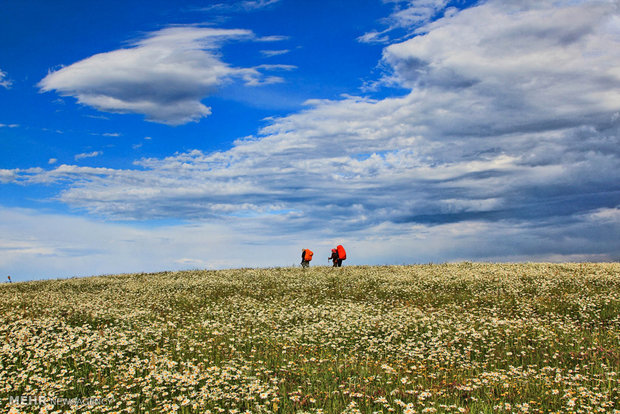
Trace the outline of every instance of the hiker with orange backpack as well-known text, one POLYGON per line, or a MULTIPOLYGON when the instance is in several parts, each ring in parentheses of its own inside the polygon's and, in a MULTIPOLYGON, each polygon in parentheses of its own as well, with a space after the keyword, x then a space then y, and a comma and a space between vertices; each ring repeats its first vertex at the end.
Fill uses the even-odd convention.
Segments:
POLYGON ((333 264, 333 267, 341 267, 342 265, 342 261, 347 259, 346 258, 346 252, 343 246, 342 245, 338 245, 335 249, 332 249, 332 254, 330 258, 329 257, 327 261, 332 260, 333 264))
POLYGON ((313 256, 313 252, 309 249, 306 248, 302 249, 301 258, 302 259, 301 264, 302 267, 305 268, 309 267, 311 261, 313 256))
POLYGON ((337 249, 333 248, 335 249, 331 249, 331 255, 328 259, 328 263, 332 259, 333 267, 337 267, 338 263, 338 256, 337 249))

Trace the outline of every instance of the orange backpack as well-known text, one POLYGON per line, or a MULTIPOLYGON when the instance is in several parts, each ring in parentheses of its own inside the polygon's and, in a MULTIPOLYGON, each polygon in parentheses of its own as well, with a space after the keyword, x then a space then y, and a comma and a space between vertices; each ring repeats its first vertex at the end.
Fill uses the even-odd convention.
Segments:
POLYGON ((337 247, 338 257, 339 259, 344 260, 346 259, 346 252, 343 246, 342 245, 338 245, 337 247))
POLYGON ((311 250, 307 249, 306 248, 304 256, 304 260, 309 262, 310 261, 311 261, 313 256, 313 252, 311 250))

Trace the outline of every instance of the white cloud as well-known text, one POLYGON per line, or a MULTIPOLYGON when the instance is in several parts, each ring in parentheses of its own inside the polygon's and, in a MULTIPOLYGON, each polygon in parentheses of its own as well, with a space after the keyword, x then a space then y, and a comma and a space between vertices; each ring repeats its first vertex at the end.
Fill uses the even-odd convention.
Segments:
POLYGON ((256 39, 256 41, 261 42, 276 42, 283 41, 289 39, 289 37, 288 36, 278 35, 271 35, 269 36, 263 36, 256 39))
POLYGON ((51 158, 48 160, 48 164, 51 165, 56 164, 58 161, 59 160, 55 158, 51 158))
POLYGON ((389 42, 389 37, 387 34, 388 30, 380 32, 374 31, 368 32, 360 36, 359 36, 357 40, 363 43, 385 43, 389 42))
POLYGON ((211 109, 200 102, 218 87, 234 78, 242 78, 248 86, 274 82, 274 78, 265 78, 260 70, 265 68, 235 68, 222 61, 217 52, 222 42, 230 40, 250 40, 255 38, 251 31, 236 29, 220 29, 192 26, 174 26, 157 31, 134 43, 131 47, 95 55, 48 74, 39 84, 42 92, 55 91, 64 96, 73 96, 81 103, 105 112, 144 114, 151 121, 173 125, 177 125, 199 120, 211 114, 211 109))
POLYGON ((6 89, 10 89, 12 85, 12 82, 8 77, 5 71, 0 70, 0 87, 2 87, 6 89))
POLYGON ((253 12, 273 5, 281 1, 279 0, 242 0, 238 1, 230 1, 223 3, 218 3, 205 7, 204 7, 199 10, 210 12, 253 12))
POLYGON ((410 29, 427 23, 441 11, 444 10, 448 3, 448 0, 414 0, 400 1, 401 0, 393 2, 398 5, 396 9, 389 18, 389 20, 393 26, 410 29))
POLYGON ((279 2, 281 0, 247 0, 240 2, 243 6, 246 9, 250 10, 254 10, 264 8, 275 4, 279 2))
POLYGON ((92 151, 94 152, 85 153, 81 153, 74 156, 74 159, 77 161, 81 159, 97 157, 103 154, 101 151, 92 151))
POLYGON ((11 170, 9 169, 0 169, 0 183, 9 183, 16 182, 18 178, 20 171, 16 169, 11 170))
MULTIPOLYGON (((441 12, 445 10, 449 0, 383 0, 387 3, 394 3, 394 8, 389 17, 383 20, 388 27, 381 31, 374 30, 366 33, 359 37, 357 40, 363 43, 388 43, 390 40, 390 34, 397 29, 403 29, 410 34, 414 34, 415 30, 427 24, 441 12)), ((446 14, 452 14, 455 10, 449 10, 446 14)))
POLYGON ((281 49, 279 50, 261 50, 260 52, 263 56, 268 57, 278 56, 281 55, 286 54, 290 52, 290 50, 286 49, 281 49))

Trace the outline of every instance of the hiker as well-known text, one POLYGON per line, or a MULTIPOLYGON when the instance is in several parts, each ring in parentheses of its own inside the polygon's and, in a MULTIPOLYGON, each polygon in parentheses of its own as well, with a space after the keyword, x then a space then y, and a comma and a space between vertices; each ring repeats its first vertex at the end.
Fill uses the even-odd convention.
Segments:
POLYGON ((333 248, 335 249, 331 249, 331 255, 328 259, 328 261, 332 259, 333 267, 337 267, 338 265, 338 256, 337 249, 333 248))
POLYGON ((12 283, 12 281, 10 275, 8 277, 8 282, 11 283, 12 283))
POLYGON ((343 246, 342 245, 338 245, 335 249, 332 249, 332 254, 330 258, 328 258, 328 260, 332 260, 333 264, 333 267, 341 267, 342 265, 342 261, 347 259, 346 258, 346 252, 343 246))
POLYGON ((309 266, 312 259, 313 253, 312 251, 306 248, 304 248, 303 250, 302 248, 301 260, 302 258, 301 265, 304 268, 310 267, 309 266))

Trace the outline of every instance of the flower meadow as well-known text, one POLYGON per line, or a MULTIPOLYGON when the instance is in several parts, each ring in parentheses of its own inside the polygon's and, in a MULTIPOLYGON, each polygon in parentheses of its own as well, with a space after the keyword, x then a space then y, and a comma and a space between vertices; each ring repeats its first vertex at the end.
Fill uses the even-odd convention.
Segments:
POLYGON ((620 413, 620 264, 491 264, 461 263, 407 266, 279 268, 133 274, 7 284, 0 285, 0 405, 5 413, 529 413, 620 413))

